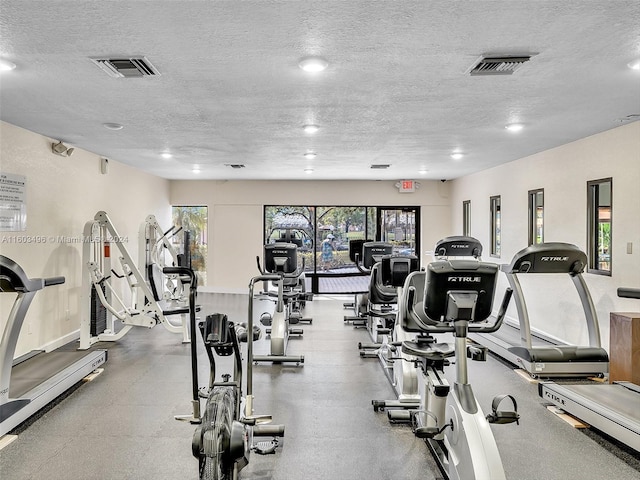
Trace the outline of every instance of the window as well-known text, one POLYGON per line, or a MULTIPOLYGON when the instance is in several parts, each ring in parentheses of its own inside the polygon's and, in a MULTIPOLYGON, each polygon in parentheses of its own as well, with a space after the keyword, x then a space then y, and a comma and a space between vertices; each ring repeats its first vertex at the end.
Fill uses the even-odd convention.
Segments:
POLYGON ((528 216, 529 214, 528 224, 529 228, 528 233, 528 239, 529 245, 533 245, 541 243, 544 241, 544 189, 536 189, 528 192, 528 216))
POLYGON ((589 263, 589 272, 606 275, 611 275, 612 217, 612 178, 596 180, 587 182, 588 205, 587 209, 588 215, 587 223, 588 233, 588 238, 587 243, 589 263))
POLYGON ((470 213, 471 204, 470 200, 465 200, 467 201, 463 201, 463 227, 462 231, 464 236, 469 236, 471 231, 470 225, 471 219, 471 211, 470 213))
POLYGON ((199 285, 206 284, 207 235, 208 215, 208 208, 205 206, 172 206, 172 219, 173 223, 177 228, 181 228, 182 235, 174 236, 173 240, 180 254, 184 255, 185 260, 185 264, 191 267, 197 275, 199 285))
POLYGON ((501 196, 492 196, 490 199, 491 223, 491 246, 490 255, 496 257, 500 257, 501 251, 501 196))
POLYGON ((349 251, 350 241, 367 240, 385 241, 392 243, 394 253, 419 255, 419 227, 420 212, 419 207, 309 206, 266 205, 264 209, 264 235, 265 243, 281 242, 290 242, 298 245, 298 259, 300 266, 304 258, 306 279, 309 283, 308 290, 317 293, 346 293, 365 292, 368 287, 368 278, 357 269, 349 251), (332 250, 323 250, 323 242, 330 237, 332 250), (350 281, 335 281, 338 277, 350 281))

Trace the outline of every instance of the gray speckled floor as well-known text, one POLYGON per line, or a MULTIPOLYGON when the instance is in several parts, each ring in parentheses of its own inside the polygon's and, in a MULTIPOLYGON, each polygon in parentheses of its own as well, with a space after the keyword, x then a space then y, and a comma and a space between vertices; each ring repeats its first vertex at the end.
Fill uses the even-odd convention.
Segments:
MULTIPOLYGON (((103 373, 93 381, 83 384, 27 426, 18 429, 18 438, 0 452, 0 476, 1 480, 72 479, 197 479, 197 461, 190 455, 193 426, 174 420, 173 415, 190 412, 189 345, 181 345, 179 336, 158 327, 151 330, 137 329, 109 348, 109 358, 103 373)), ((305 366, 261 364, 254 369, 255 412, 273 414, 274 422, 286 424, 286 435, 276 456, 251 456, 251 463, 240 473, 243 479, 277 480, 350 479, 434 479, 440 477, 424 443, 415 438, 408 427, 389 425, 384 414, 373 412, 370 400, 390 398, 393 392, 375 359, 361 359, 356 344, 369 339, 365 331, 344 324, 342 302, 351 298, 319 297, 307 304, 307 314, 314 318, 312 325, 304 325, 304 338, 290 340, 289 354, 305 354, 305 366)), ((470 362, 470 379, 485 411, 497 393, 512 393, 517 397, 522 417, 521 425, 494 426, 494 431, 508 478, 512 480, 619 479, 640 479, 640 459, 594 433, 574 429, 547 411, 537 393, 537 387, 524 381, 506 365, 492 358, 486 363, 470 362)), ((198 297, 205 310, 227 312, 235 322, 245 321, 247 296, 203 294, 198 297)), ((268 340, 257 342, 256 353, 268 353, 268 340)), ((201 382, 206 382, 206 359, 201 351, 201 382)))

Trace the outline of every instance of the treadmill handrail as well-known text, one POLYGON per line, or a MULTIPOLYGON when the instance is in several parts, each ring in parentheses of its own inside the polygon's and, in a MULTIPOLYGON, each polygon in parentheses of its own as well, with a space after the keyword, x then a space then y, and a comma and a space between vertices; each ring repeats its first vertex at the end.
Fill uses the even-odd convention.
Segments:
POLYGON ((61 276, 46 278, 29 278, 24 271, 21 266, 11 259, 3 255, 0 255, 0 292, 12 293, 13 292, 34 292, 48 286, 65 283, 65 277, 61 276))
POLYGON ((64 276, 56 276, 58 277, 53 277, 45 278, 44 281, 44 285, 45 287, 50 286, 62 284, 64 284, 66 280, 64 276))

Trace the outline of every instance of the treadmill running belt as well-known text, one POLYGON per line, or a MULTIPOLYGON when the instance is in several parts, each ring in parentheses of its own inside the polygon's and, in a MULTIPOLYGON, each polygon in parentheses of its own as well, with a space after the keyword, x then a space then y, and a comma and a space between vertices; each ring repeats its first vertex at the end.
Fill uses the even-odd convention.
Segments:
POLYGON ((87 351, 60 351, 56 350, 48 353, 41 353, 12 367, 9 398, 17 398, 21 397, 47 379, 52 377, 62 371, 74 362, 81 359, 87 355, 87 351))
POLYGON ((640 421, 640 395, 618 385, 598 384, 586 384, 582 385, 563 385, 564 387, 589 400, 607 409, 613 410, 618 415, 638 424, 640 421))

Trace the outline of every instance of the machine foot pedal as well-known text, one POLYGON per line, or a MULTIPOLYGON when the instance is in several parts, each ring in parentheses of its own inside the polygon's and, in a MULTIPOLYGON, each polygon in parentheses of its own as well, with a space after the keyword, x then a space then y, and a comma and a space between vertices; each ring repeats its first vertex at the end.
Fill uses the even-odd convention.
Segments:
POLYGON ((263 455, 275 454, 276 449, 279 445, 278 440, 275 438, 270 441, 266 441, 258 442, 253 445, 252 449, 256 454, 263 455))
POLYGON ((517 411, 517 403, 515 398, 512 395, 504 394, 494 397, 492 404, 492 412, 486 415, 486 418, 489 423, 496 424, 502 424, 515 423, 519 425, 520 416, 517 411), (507 411, 497 410, 500 404, 504 399, 509 399, 513 406, 513 410, 507 411))
POLYGON ((466 351, 466 356, 472 360, 477 361, 486 361, 487 357, 487 347, 476 345, 468 345, 466 351))
POLYGON ((442 432, 439 431, 441 430, 436 427, 419 427, 414 429, 414 433, 417 438, 422 438, 420 439, 428 438, 432 438, 442 432))

